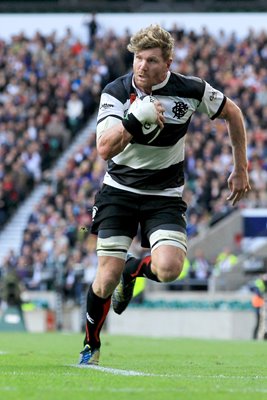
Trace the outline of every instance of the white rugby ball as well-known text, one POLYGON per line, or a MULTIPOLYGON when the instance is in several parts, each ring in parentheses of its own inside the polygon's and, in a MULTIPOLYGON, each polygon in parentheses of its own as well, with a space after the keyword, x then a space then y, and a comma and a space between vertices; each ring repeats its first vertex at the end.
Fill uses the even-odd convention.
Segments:
POLYGON ((147 142, 148 144, 154 141, 158 135, 159 135, 161 131, 160 127, 156 124, 151 124, 147 122, 142 127, 143 134, 147 137, 147 142))
MULTIPOLYGON (((148 122, 145 122, 142 127, 143 134, 146 136, 148 144, 153 142, 157 137, 160 134, 161 130, 160 126, 156 124, 148 122)), ((142 102, 153 102, 156 100, 153 96, 147 95, 148 96, 144 96, 141 98, 142 102)))

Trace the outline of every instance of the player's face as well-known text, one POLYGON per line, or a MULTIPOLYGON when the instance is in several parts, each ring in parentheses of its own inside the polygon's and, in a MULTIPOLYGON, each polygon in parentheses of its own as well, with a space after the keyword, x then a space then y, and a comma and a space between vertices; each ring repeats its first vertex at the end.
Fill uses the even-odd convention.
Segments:
POLYGON ((161 83, 165 79, 171 63, 171 59, 166 61, 162 56, 162 52, 160 48, 155 48, 151 49, 148 49, 135 53, 134 58, 133 64, 134 80, 137 87, 146 93, 150 95, 152 86, 161 83))

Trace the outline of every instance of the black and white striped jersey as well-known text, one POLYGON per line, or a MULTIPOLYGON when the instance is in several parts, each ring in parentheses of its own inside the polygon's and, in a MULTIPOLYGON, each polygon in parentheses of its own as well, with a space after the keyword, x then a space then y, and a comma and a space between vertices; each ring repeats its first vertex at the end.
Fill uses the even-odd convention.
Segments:
MULTIPOLYGON (((177 73, 169 72, 166 79, 152 88, 152 95, 161 102, 165 109, 165 121, 164 128, 152 143, 146 145, 131 141, 123 151, 108 161, 108 167, 104 179, 105 184, 128 191, 143 194, 150 194, 168 196, 182 196, 184 184, 184 168, 183 170, 185 136, 193 113, 197 111, 207 114, 211 119, 215 119, 220 113, 225 103, 226 99, 222 93, 210 86, 207 82, 196 77, 187 77, 177 73)), ((99 137, 104 130, 116 124, 124 118, 134 97, 144 95, 135 86, 133 80, 133 74, 129 73, 108 84, 104 89, 101 96, 97 121, 97 136, 99 137)))

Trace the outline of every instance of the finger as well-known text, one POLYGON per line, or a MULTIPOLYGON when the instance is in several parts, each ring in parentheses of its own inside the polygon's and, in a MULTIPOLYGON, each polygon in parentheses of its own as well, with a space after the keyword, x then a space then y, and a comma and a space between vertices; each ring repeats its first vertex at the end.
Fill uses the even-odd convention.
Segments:
POLYGON ((235 197, 235 193, 233 192, 231 192, 226 199, 229 201, 230 201, 235 197))
POLYGON ((234 205, 238 202, 244 197, 246 196, 247 190, 245 189, 234 193, 233 194, 229 200, 233 200, 232 204, 234 205))
POLYGON ((158 123, 161 129, 163 129, 165 120, 164 115, 161 113, 159 113, 158 116, 158 123))
POLYGON ((232 193, 227 197, 227 201, 232 201, 233 206, 234 205, 238 202, 236 201, 239 201, 239 192, 238 194, 235 190, 234 192, 230 192, 232 193))
POLYGON ((233 207, 235 204, 236 206, 236 202, 237 204, 240 199, 239 195, 237 194, 234 198, 232 202, 233 207))

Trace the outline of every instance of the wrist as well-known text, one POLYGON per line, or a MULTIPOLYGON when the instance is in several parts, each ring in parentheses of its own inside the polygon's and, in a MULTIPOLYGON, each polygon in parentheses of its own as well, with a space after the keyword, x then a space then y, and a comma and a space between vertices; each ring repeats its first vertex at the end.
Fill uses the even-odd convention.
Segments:
POLYGON ((141 143, 143 138, 144 140, 142 128, 142 123, 132 114, 128 114, 127 117, 122 120, 122 124, 126 131, 130 133, 136 141, 140 142, 141 140, 141 143))

